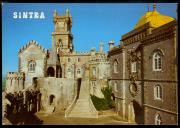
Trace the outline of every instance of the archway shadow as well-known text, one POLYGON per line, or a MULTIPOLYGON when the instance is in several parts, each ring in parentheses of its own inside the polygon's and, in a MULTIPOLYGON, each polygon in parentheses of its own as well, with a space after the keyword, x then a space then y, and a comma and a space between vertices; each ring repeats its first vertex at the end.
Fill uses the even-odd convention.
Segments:
POLYGON ((22 114, 18 113, 9 115, 7 118, 10 122, 11 123, 14 125, 21 124, 23 125, 26 124, 24 125, 29 124, 40 124, 38 125, 43 124, 43 120, 39 119, 34 113, 30 112, 23 112, 25 113, 20 113, 22 114))
POLYGON ((144 118, 143 115, 144 117, 143 113, 143 109, 139 104, 137 101, 133 100, 133 104, 135 117, 135 122, 138 124, 143 124, 144 122, 144 118))

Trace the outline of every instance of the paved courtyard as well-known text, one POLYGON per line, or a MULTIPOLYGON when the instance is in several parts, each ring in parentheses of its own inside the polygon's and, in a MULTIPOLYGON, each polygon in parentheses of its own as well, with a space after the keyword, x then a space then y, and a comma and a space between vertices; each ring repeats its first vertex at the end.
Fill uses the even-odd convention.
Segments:
POLYGON ((110 116, 106 115, 102 116, 98 116, 100 117, 96 119, 97 118, 65 118, 64 115, 56 113, 57 114, 53 114, 51 115, 42 113, 38 113, 37 115, 36 113, 37 117, 39 117, 42 121, 43 119, 43 124, 60 125, 120 125, 135 124, 133 123, 129 123, 120 119, 117 115, 110 116))
POLYGON ((49 114, 41 112, 39 112, 34 115, 25 115, 25 114, 19 117, 15 117, 14 116, 14 120, 8 121, 7 119, 3 120, 3 123, 7 124, 11 124, 13 122, 13 124, 20 124, 18 125, 25 124, 34 124, 51 125, 135 125, 135 123, 128 123, 128 122, 121 119, 121 118, 111 111, 106 111, 102 113, 104 114, 99 115, 99 118, 65 118, 63 113, 57 113, 49 114), (13 121, 16 120, 17 120, 17 118, 19 118, 18 121, 13 121))

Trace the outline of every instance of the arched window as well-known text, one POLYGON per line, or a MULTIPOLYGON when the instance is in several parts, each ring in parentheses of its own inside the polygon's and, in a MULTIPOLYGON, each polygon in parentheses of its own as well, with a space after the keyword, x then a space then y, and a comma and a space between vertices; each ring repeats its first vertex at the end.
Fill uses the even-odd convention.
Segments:
POLYGON ((154 98, 157 99, 162 99, 162 89, 160 85, 156 85, 154 88, 154 98))
POLYGON ((131 65, 131 72, 137 72, 137 68, 136 70, 137 66, 137 62, 132 62, 131 65))
POLYGON ((158 71, 162 70, 162 53, 159 51, 158 51, 154 53, 153 56, 153 69, 154 71, 158 71))
POLYGON ((81 71, 78 67, 77 72, 77 74, 81 74, 81 71))
POLYGON ((118 91, 117 82, 114 82, 114 91, 118 92, 116 91, 118 91))
POLYGON ((162 123, 161 118, 159 114, 156 114, 155 117, 155 125, 161 125, 162 123))
POLYGON ((117 73, 118 71, 118 64, 117 60, 115 60, 113 66, 114 64, 114 73, 117 73))
POLYGON ((71 62, 71 58, 68 58, 68 62, 71 62))
POLYGON ((35 71, 35 67, 36 65, 35 61, 30 61, 28 67, 28 71, 30 72, 34 72, 35 71))

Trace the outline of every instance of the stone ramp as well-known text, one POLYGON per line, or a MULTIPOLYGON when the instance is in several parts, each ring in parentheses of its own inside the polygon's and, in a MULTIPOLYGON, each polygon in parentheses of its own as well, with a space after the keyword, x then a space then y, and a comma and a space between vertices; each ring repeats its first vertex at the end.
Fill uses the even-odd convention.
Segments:
POLYGON ((75 117, 92 118, 98 118, 98 113, 95 108, 93 103, 92 102, 90 97, 89 86, 89 79, 83 79, 81 83, 80 91, 78 100, 76 96, 76 99, 74 99, 73 103, 69 106, 65 113, 65 117, 75 117))

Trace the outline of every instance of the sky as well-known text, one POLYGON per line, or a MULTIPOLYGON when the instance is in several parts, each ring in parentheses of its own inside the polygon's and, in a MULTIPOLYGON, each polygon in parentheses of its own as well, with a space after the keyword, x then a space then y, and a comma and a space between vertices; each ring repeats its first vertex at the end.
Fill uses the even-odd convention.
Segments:
MULTIPOLYGON (((96 50, 99 50, 99 43, 102 42, 104 43, 104 48, 107 53, 108 49, 108 43, 110 40, 114 40, 116 45, 118 45, 122 35, 123 35, 132 30, 141 17, 147 12, 148 8, 148 3, 126 3, 112 4, 108 3, 94 4, 72 3, 59 3, 55 4, 45 3, 44 4, 40 3, 24 3, 26 4, 18 3, 3 3, 2 8, 2 75, 5 76, 7 72, 18 72, 18 53, 19 49, 30 41, 33 40, 37 41, 40 45, 47 49, 51 47, 52 40, 51 34, 54 30, 53 17, 53 13, 55 9, 59 15, 64 15, 67 8, 68 8, 72 16, 72 26, 73 42, 75 51, 90 51, 91 48, 96 48, 96 50), (13 19, 13 12, 32 12, 44 12, 45 19, 13 19)), ((177 18, 177 3, 157 3, 157 11, 161 13, 172 17, 177 18)), ((151 10, 153 10, 153 3, 149 4, 151 10)))

